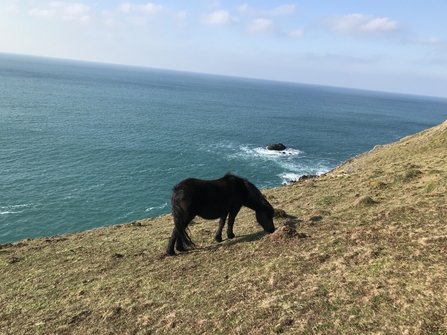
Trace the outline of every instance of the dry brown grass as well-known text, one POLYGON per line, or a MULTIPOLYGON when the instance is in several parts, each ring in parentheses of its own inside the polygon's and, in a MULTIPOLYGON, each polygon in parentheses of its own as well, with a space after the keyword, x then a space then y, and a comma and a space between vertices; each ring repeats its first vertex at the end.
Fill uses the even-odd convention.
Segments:
POLYGON ((237 217, 235 227, 236 238, 219 244, 212 242, 217 222, 197 219, 191 227, 191 235, 199 248, 176 257, 165 257, 164 250, 173 225, 171 215, 68 235, 30 240, 0 247, 0 333, 6 334, 350 334, 447 334, 447 205, 446 200, 447 176, 447 122, 436 127, 352 159, 324 176, 264 191, 272 206, 282 210, 274 221, 279 230, 272 235, 264 235, 255 221, 253 212, 244 209, 237 217))

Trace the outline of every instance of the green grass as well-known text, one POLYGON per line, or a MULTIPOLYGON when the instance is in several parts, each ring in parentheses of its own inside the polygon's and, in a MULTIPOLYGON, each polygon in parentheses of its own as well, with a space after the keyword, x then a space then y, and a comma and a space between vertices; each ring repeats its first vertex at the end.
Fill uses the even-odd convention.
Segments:
POLYGON ((196 249, 175 257, 167 257, 164 251, 173 226, 171 215, 67 235, 36 239, 0 246, 0 333, 7 334, 447 334, 447 189, 447 123, 393 143, 351 159, 324 176, 262 191, 279 213, 274 222, 278 229, 274 234, 264 235, 251 210, 243 209, 235 220, 235 239, 216 244, 213 239, 218 222, 196 218, 190 228, 196 249))

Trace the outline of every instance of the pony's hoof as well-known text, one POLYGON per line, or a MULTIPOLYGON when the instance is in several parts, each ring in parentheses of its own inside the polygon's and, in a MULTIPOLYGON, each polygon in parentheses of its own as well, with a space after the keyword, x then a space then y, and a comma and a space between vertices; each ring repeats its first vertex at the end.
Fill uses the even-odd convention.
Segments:
POLYGON ((235 238, 235 234, 233 233, 229 234, 228 233, 228 238, 231 239, 235 238))
POLYGON ((166 250, 167 255, 172 256, 176 256, 176 254, 174 250, 166 250))
POLYGON ((222 237, 220 236, 215 236, 215 241, 219 243, 223 242, 222 241, 222 237))

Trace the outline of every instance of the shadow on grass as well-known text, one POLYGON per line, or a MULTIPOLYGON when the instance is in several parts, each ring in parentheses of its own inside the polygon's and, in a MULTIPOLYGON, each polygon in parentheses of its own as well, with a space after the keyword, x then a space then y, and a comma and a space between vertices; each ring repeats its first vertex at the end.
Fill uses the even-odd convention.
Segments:
MULTIPOLYGON (((214 244, 189 250, 188 252, 216 251, 221 248, 228 247, 241 243, 245 243, 252 242, 260 240, 265 236, 269 234, 264 231, 260 231, 244 235, 238 236, 232 239, 227 239, 220 243, 214 242, 214 244)), ((289 216, 290 219, 283 224, 285 225, 296 229, 300 224, 303 220, 296 219, 296 217, 289 216)), ((280 227, 276 227, 277 229, 280 227)))
POLYGON ((217 251, 219 249, 224 247, 228 247, 242 243, 257 241, 261 239, 265 236, 269 234, 263 231, 259 231, 254 233, 238 236, 232 239, 227 239, 220 243, 214 242, 214 244, 190 250, 189 252, 213 251, 217 251))
MULTIPOLYGON (((219 243, 215 242, 211 242, 211 244, 206 246, 193 248, 185 252, 179 252, 179 254, 200 252, 207 251, 216 251, 222 248, 229 247, 242 243, 252 242, 260 240, 265 236, 269 234, 264 231, 259 231, 253 233, 237 236, 232 239, 226 239, 219 243)), ((291 227, 295 229, 304 221, 296 218, 298 217, 291 215, 287 214, 283 211, 278 217, 288 219, 283 225, 291 227)), ((276 228, 280 228, 277 225, 276 228)))

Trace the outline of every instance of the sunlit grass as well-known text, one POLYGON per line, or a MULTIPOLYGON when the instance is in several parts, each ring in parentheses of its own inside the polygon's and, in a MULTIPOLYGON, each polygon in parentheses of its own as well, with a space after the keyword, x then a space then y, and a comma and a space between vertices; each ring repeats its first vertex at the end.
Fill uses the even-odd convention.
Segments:
POLYGON ((446 334, 447 330, 447 206, 446 198, 447 172, 447 122, 439 126, 357 157, 324 176, 263 191, 278 213, 275 222, 276 227, 288 226, 271 235, 263 233, 252 211, 244 208, 238 216, 234 227, 236 238, 217 243, 213 240, 217 222, 196 218, 190 228, 191 236, 197 245, 195 250, 172 257, 165 256, 165 248, 173 226, 171 215, 68 235, 22 241, 13 245, 2 245, 0 249, 0 333, 11 334, 360 334, 446 334))

